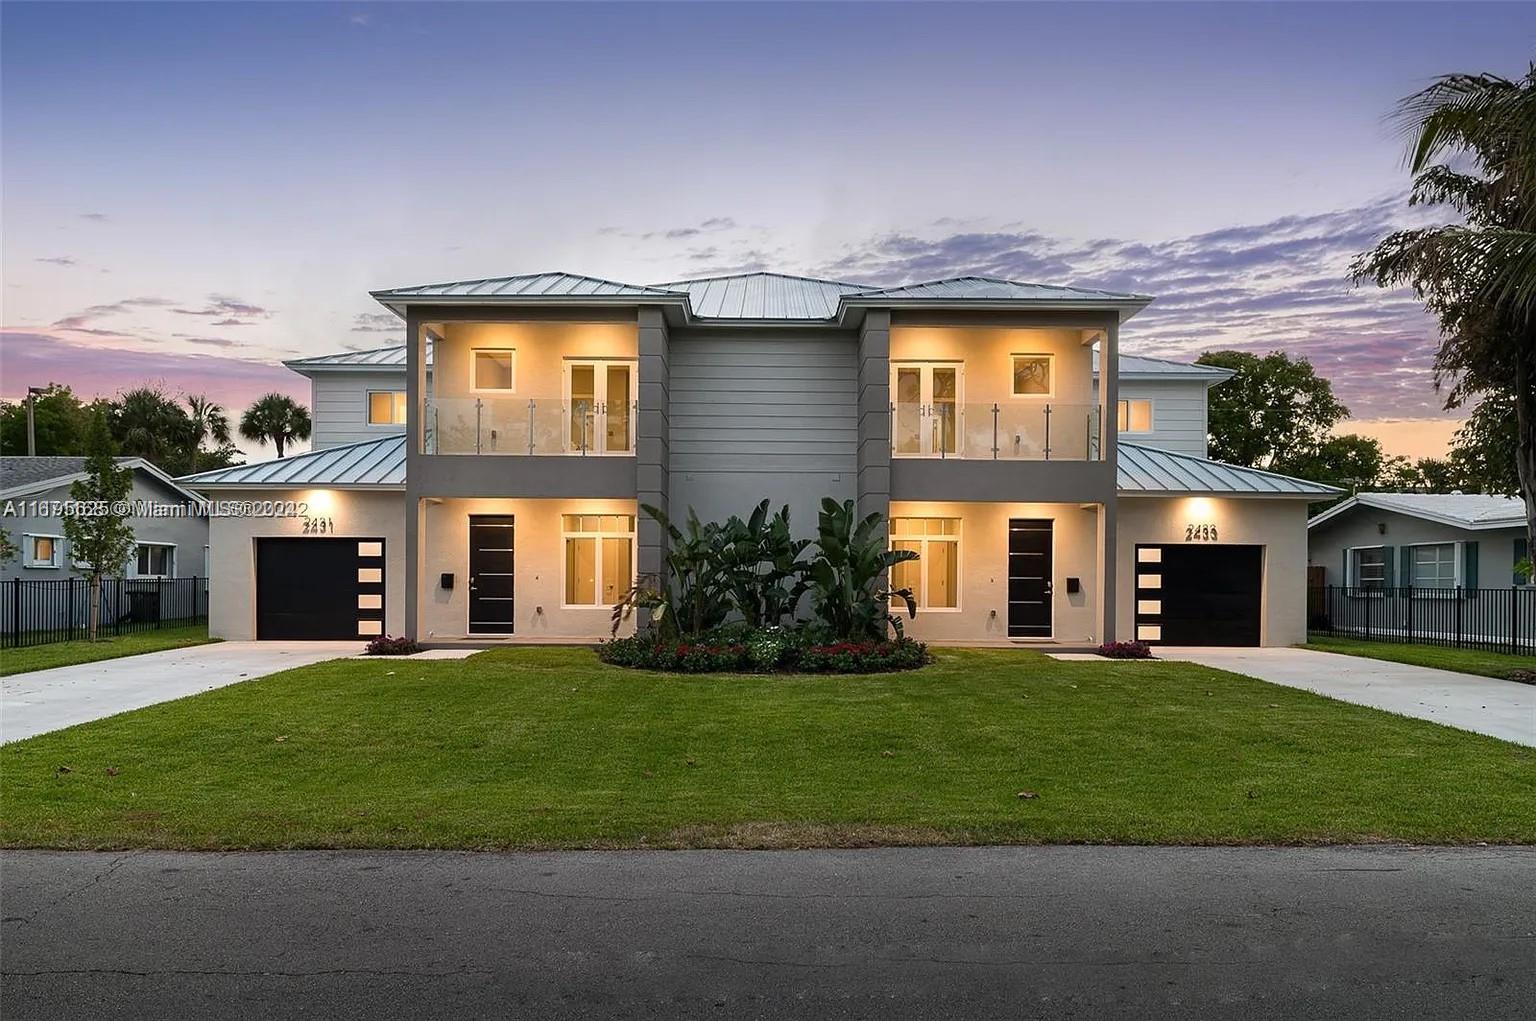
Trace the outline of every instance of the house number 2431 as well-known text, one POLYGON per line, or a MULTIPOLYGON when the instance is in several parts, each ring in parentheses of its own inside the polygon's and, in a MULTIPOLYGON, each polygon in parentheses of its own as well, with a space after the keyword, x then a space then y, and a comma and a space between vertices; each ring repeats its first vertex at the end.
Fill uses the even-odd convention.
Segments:
POLYGON ((1218 533, 1217 526, 1213 524, 1186 524, 1185 542, 1206 541, 1218 541, 1218 533))

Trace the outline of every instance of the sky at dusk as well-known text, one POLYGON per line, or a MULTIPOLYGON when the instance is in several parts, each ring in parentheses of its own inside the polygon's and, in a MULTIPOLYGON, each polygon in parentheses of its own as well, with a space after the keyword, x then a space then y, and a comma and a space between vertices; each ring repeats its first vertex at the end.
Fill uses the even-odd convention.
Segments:
POLYGON ((1308 355, 1370 432, 1398 453, 1441 453, 1454 417, 1442 413, 1429 370, 1437 333, 1410 295, 1350 286, 1348 261, 1392 228, 1425 221, 1407 206, 1401 140, 1384 117, 1397 99, 1452 70, 1523 74, 1536 49, 1536 6, 1509 4, 956 5, 6 4, 0 7, 1 396, 57 380, 88 396, 155 381, 176 392, 205 392, 237 411, 266 389, 308 398, 308 381, 280 367, 282 358, 398 343, 402 330, 366 293, 380 287, 561 269, 639 283, 761 268, 882 284, 971 273, 1148 292, 1159 299, 1123 331, 1125 350, 1181 358, 1219 347, 1308 355))

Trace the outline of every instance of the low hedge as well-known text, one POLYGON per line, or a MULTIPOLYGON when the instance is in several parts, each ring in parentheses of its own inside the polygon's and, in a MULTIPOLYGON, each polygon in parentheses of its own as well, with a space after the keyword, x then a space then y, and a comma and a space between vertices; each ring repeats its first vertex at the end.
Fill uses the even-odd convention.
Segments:
POLYGON ((622 667, 682 673, 764 673, 783 672, 845 674, 884 672, 916 669, 931 661, 926 645, 910 639, 823 642, 792 632, 729 632, 707 635, 695 639, 665 640, 651 634, 640 634, 603 643, 597 653, 603 662, 622 667))

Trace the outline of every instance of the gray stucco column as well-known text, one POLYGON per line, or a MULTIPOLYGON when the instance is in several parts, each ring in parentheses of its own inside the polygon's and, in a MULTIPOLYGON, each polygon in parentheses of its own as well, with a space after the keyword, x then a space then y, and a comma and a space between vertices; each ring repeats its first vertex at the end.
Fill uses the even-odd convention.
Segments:
POLYGON ((1113 322, 1105 328, 1100 353, 1100 378, 1101 452, 1110 469, 1111 488, 1099 516, 1099 546, 1101 553, 1100 580, 1102 627, 1101 643, 1116 641, 1116 628, 1118 544, 1117 534, 1118 494, 1117 482, 1118 440, 1118 322, 1113 322))
POLYGON ((856 499, 860 517, 876 511, 888 517, 890 510, 891 441, 890 382, 890 314, 888 310, 871 310, 866 315, 859 334, 858 369, 858 431, 856 499))
MULTIPOLYGON (((668 328, 662 310, 656 307, 641 307, 638 314, 639 403, 636 444, 636 492, 638 505, 651 505, 669 514, 670 433, 668 328)), ((660 579, 666 542, 661 526, 637 506, 637 569, 640 576, 650 575, 660 579)))
POLYGON ((421 492, 423 473, 424 398, 426 391, 424 333, 419 313, 414 308, 407 308, 406 323, 406 390, 407 412, 406 435, 406 489, 404 505, 405 545, 404 625, 405 637, 418 640, 418 620, 422 574, 421 542, 422 514, 421 492))

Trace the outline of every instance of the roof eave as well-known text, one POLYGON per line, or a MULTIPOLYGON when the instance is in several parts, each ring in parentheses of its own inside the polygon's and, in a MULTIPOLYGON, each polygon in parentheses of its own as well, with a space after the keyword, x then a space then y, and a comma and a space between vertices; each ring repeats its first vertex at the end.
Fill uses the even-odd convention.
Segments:
POLYGON ((1123 323, 1150 304, 1153 298, 1140 296, 1123 300, 1075 299, 1006 299, 992 298, 980 299, 927 297, 913 298, 885 298, 854 295, 840 298, 837 318, 840 323, 851 325, 862 311, 870 309, 963 311, 968 310, 993 311, 1078 311, 1082 312, 1111 311, 1117 313, 1117 321, 1123 323))
POLYGON ((201 490, 212 491, 269 490, 300 490, 397 491, 404 492, 406 488, 405 483, 369 483, 363 482, 341 483, 328 483, 281 481, 247 481, 243 482, 194 482, 185 483, 201 490))
POLYGON ((1316 502, 1333 498, 1338 495, 1338 491, 1328 492, 1285 492, 1275 491, 1267 492, 1193 489, 1161 490, 1118 489, 1117 496, 1124 498, 1166 498, 1203 497, 1231 499, 1291 500, 1307 502, 1316 502))
POLYGON ((404 320, 408 306, 434 306, 561 307, 638 307, 650 305, 659 305, 678 309, 684 319, 692 319, 692 314, 688 296, 684 294, 630 295, 426 295, 404 294, 388 291, 374 291, 369 295, 404 320))
POLYGON ((1357 507, 1364 507, 1385 512, 1400 514, 1453 528, 1473 531, 1496 530, 1524 527, 1524 522, 1522 518, 1504 519, 1495 519, 1488 521, 1471 521, 1421 509, 1383 503, 1368 498, 1373 494, 1358 494, 1344 502, 1321 513, 1308 521, 1308 529, 1324 523, 1357 507))

